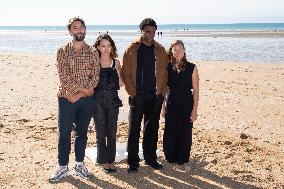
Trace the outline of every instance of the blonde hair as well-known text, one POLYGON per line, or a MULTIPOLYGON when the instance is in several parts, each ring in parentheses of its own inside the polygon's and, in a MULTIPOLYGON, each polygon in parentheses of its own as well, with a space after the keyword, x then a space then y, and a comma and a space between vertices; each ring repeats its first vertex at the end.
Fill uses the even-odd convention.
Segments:
POLYGON ((181 45, 185 51, 185 48, 184 43, 180 40, 174 40, 176 41, 172 42, 168 51, 168 59, 171 65, 173 65, 173 69, 175 70, 180 69, 178 70, 184 71, 185 69, 185 64, 188 62, 186 58, 186 54, 184 51, 184 55, 181 61, 182 62, 178 62, 174 56, 173 55, 172 50, 175 45, 181 45))

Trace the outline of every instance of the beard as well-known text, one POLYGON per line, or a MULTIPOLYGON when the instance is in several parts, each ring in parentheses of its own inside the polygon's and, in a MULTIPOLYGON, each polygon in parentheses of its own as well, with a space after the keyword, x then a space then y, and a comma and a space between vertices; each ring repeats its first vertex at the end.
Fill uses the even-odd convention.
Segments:
POLYGON ((75 41, 83 41, 85 37, 86 33, 81 33, 79 34, 73 34, 73 37, 75 41))
POLYGON ((141 36, 145 39, 143 40, 145 40, 149 42, 153 41, 153 40, 155 36, 150 36, 145 34, 141 36))

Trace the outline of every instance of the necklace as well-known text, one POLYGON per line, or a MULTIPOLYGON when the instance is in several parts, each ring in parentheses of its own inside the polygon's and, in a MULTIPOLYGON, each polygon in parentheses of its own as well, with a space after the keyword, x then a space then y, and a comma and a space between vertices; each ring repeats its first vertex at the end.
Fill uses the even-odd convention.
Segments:
POLYGON ((184 70, 184 62, 175 62, 173 66, 173 70, 177 71, 179 74, 179 72, 184 70))

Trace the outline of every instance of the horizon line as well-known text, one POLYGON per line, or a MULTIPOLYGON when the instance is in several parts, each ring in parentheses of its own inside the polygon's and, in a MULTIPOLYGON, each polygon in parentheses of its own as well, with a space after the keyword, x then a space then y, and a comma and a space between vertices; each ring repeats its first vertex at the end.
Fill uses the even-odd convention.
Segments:
MULTIPOLYGON (((284 24, 284 22, 240 22, 236 23, 177 23, 161 24, 157 24, 158 26, 169 25, 229 25, 246 24, 284 24)), ((42 26, 47 27, 64 27, 67 25, 0 25, 0 27, 44 27, 42 26)), ((86 24, 86 26, 139 26, 139 24, 86 24)))

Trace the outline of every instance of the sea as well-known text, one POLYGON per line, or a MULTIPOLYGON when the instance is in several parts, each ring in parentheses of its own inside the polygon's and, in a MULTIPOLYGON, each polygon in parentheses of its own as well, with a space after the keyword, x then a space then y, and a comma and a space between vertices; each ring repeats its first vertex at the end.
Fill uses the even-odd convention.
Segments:
MULTIPOLYGON (((267 63, 284 63, 284 37, 270 36, 259 37, 238 35, 229 37, 220 35, 217 37, 213 35, 197 35, 207 33, 208 34, 221 33, 260 32, 284 32, 284 23, 240 23, 236 24, 174 24, 158 25, 157 33, 163 32, 162 36, 156 33, 155 40, 162 44, 167 50, 173 41, 178 39, 184 42, 186 49, 186 53, 189 60, 198 61, 233 61, 244 62, 267 63), (197 34, 193 36, 180 35, 174 35, 177 33, 182 34, 183 32, 188 34, 192 33, 197 34)), ((0 52, 14 52, 48 54, 56 54, 57 49, 72 39, 67 30, 66 26, 0 26, 0 52)), ((140 34, 138 25, 87 25, 86 43, 90 44, 94 44, 99 33, 109 33, 115 42, 117 47, 119 56, 122 57, 125 49, 133 39, 138 37, 140 34)))

